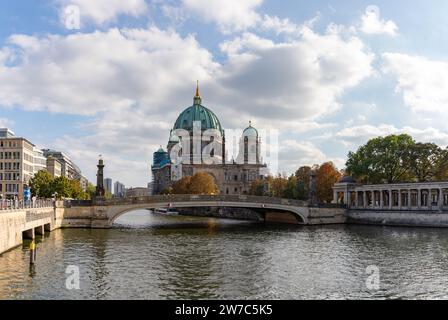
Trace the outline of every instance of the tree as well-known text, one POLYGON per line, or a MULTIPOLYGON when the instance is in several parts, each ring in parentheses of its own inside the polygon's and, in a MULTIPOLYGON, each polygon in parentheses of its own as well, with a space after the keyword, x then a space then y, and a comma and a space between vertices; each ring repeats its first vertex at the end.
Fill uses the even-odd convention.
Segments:
POLYGON ((309 192, 310 180, 311 172, 312 168, 308 166, 302 166, 295 172, 295 176, 297 179, 297 198, 300 200, 308 200, 309 198, 309 192))
POLYGON ((435 175, 435 179, 438 181, 447 181, 448 179, 448 147, 445 149, 441 150, 440 154, 435 167, 436 174, 435 175))
POLYGON ((89 200, 94 198, 96 193, 96 188, 93 184, 89 183, 88 182, 87 187, 85 193, 86 195, 85 200, 89 200))
POLYGON ((173 194, 173 188, 171 187, 169 187, 165 189, 160 192, 161 195, 169 195, 173 194))
POLYGON ((348 173, 358 180, 365 183, 393 183, 405 180, 408 173, 412 165, 411 158, 411 150, 415 143, 411 136, 404 134, 399 135, 392 135, 385 137, 380 137, 372 139, 365 145, 360 147, 357 152, 350 152, 346 164, 348 173))
POLYGON ((180 180, 174 183, 172 190, 173 194, 190 194, 190 188, 191 180, 191 176, 188 176, 184 177, 180 180))
POLYGON ((416 143, 411 149, 411 163, 410 170, 413 175, 417 180, 419 182, 431 181, 437 174, 438 168, 439 167, 443 166, 447 159, 445 156, 443 151, 440 147, 433 143, 416 143))
POLYGON ((278 176, 273 178, 271 184, 271 196, 279 198, 281 198, 284 196, 284 192, 286 188, 287 184, 287 178, 279 174, 278 176))
POLYGON ((37 172, 33 178, 31 178, 30 183, 31 190, 34 197, 35 196, 45 198, 51 198, 52 196, 52 188, 53 178, 51 174, 47 171, 46 170, 42 170, 38 172, 37 172))
POLYGON ((265 194, 265 181, 261 179, 259 179, 257 180, 252 182, 249 194, 257 196, 264 196, 265 194))
POLYGON ((85 199, 85 194, 82 189, 81 186, 80 181, 76 180, 69 180, 70 193, 70 197, 76 199, 85 199))
POLYGON ((73 188, 72 183, 68 178, 64 176, 59 176, 61 177, 58 177, 53 180, 51 190, 52 188, 53 193, 57 193, 57 198, 61 199, 62 198, 71 198, 73 193, 72 186, 73 188))
POLYGON ((334 184, 338 182, 341 178, 341 173, 337 169, 332 162, 326 162, 320 166, 317 170, 316 174, 317 194, 317 198, 322 202, 330 203, 333 199, 333 189, 334 184))
POLYGON ((203 172, 199 172, 192 176, 191 179, 189 186, 189 193, 192 194, 198 194, 211 195, 218 194, 219 190, 216 184, 215 180, 213 176, 207 173, 203 172))
POLYGON ((284 198, 293 199, 297 199, 299 194, 298 189, 298 180, 296 176, 295 175, 291 175, 288 179, 286 183, 285 188, 283 192, 283 196, 284 198))

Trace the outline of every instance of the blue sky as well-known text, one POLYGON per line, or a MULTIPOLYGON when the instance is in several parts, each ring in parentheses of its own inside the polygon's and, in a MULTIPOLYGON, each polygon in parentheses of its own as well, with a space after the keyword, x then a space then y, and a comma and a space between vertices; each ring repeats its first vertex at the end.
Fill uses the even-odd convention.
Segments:
POLYGON ((298 166, 331 160, 340 168, 344 167, 347 153, 374 136, 406 132, 419 141, 433 141, 442 146, 448 145, 445 111, 448 105, 448 26, 445 22, 448 1, 432 1, 377 1, 174 0, 170 1, 150 0, 57 0, 39 1, 18 0, 0 2, 0 126, 6 126, 40 146, 61 149, 75 160, 89 179, 94 181, 95 162, 101 153, 107 161, 107 175, 130 186, 143 186, 149 181, 152 152, 167 142, 170 129, 181 111, 191 103, 196 79, 200 80, 204 104, 216 113, 226 129, 244 129, 250 119, 260 129, 276 129, 280 132, 279 146, 275 147, 280 156, 279 172, 292 173, 298 166), (79 10, 80 28, 67 28, 67 22, 77 12, 65 11, 69 5, 79 10))

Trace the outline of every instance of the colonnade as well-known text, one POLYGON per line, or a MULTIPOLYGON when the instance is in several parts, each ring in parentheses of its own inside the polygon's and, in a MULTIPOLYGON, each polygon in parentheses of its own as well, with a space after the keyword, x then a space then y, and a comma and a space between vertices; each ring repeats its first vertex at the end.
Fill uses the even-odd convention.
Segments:
POLYGON ((335 184, 334 191, 334 203, 345 204, 350 208, 359 209, 376 209, 383 210, 387 209, 402 210, 442 210, 445 206, 448 210, 448 183, 428 183, 377 185, 359 185, 343 183, 335 184))

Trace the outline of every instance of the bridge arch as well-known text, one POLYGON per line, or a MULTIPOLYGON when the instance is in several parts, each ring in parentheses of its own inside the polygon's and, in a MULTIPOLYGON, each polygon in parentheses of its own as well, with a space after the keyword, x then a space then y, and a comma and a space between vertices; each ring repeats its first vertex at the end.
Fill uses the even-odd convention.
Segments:
POLYGON ((166 208, 170 206, 176 208, 214 207, 241 208, 253 209, 255 211, 264 214, 267 222, 284 222, 304 225, 308 223, 308 207, 300 203, 290 203, 286 200, 261 197, 243 196, 163 196, 161 197, 158 196, 154 197, 147 197, 127 199, 127 201, 106 203, 104 207, 99 207, 105 217, 108 221, 108 225, 111 226, 121 216, 132 211, 146 209, 166 208), (260 201, 262 200, 270 200, 268 201, 260 201))

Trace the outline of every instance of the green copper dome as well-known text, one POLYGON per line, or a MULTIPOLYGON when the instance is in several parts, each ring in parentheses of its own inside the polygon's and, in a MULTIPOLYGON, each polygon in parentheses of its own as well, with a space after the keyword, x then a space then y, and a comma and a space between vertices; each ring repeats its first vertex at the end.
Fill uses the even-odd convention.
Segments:
POLYGON ((184 129, 189 131, 193 131, 193 124, 196 120, 201 123, 201 129, 204 130, 212 129, 216 129, 223 133, 223 129, 217 116, 210 110, 202 105, 201 106, 202 100, 199 93, 199 87, 196 91, 196 94, 194 98, 194 104, 183 111, 179 116, 174 125, 173 130, 180 129, 184 129))
POLYGON ((243 132, 243 136, 246 137, 258 137, 258 131, 257 129, 253 127, 251 122, 249 122, 249 127, 246 128, 243 132))

